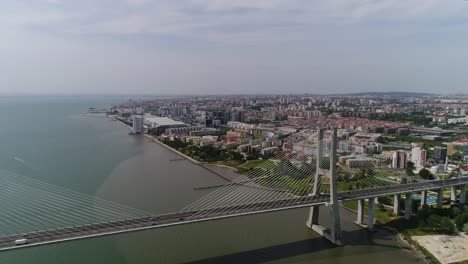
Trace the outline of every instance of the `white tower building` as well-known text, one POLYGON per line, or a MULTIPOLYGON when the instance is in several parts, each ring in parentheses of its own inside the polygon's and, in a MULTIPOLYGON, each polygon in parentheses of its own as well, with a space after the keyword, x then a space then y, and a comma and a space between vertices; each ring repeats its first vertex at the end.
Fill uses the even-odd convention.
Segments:
POLYGON ((133 125, 132 129, 133 133, 138 134, 143 134, 144 130, 143 125, 143 117, 138 115, 134 115, 133 118, 133 125))

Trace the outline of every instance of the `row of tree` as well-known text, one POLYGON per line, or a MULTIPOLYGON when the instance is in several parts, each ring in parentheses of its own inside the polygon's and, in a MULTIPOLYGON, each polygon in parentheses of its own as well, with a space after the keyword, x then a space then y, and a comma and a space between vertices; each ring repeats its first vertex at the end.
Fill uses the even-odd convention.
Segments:
POLYGON ((257 152, 250 153, 245 156, 241 153, 237 151, 230 151, 210 146, 195 146, 184 142, 178 139, 171 140, 168 138, 163 139, 163 143, 191 157, 201 161, 214 162, 231 160, 240 162, 241 164, 247 160, 256 160, 260 158, 265 159, 269 159, 275 156, 273 154, 267 154, 263 155, 257 152))

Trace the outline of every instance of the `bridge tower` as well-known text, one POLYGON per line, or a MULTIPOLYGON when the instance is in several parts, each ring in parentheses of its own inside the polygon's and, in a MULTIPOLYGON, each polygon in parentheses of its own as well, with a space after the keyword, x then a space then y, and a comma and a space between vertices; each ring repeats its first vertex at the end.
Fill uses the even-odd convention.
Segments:
MULTIPOLYGON (((306 225, 313 230, 326 238, 336 245, 342 245, 342 240, 340 218, 338 199, 336 177, 337 149, 337 130, 335 127, 332 131, 331 143, 330 160, 329 180, 330 188, 330 202, 326 205, 330 209, 331 221, 330 230, 318 224, 319 212, 319 206, 313 206, 310 208, 309 217, 306 225)), ((318 129, 318 144, 317 165, 314 186, 312 195, 316 196, 320 194, 320 184, 324 171, 321 165, 323 158, 323 129, 318 129)))
MULTIPOLYGON (((317 149, 316 170, 313 189, 312 195, 315 196, 319 195, 320 191, 320 187, 321 180, 323 173, 323 169, 321 165, 321 164, 323 157, 323 130, 319 129, 317 133, 317 149)), ((309 216, 306 224, 309 228, 313 229, 313 225, 318 225, 319 215, 320 206, 312 206, 310 209, 309 216)))

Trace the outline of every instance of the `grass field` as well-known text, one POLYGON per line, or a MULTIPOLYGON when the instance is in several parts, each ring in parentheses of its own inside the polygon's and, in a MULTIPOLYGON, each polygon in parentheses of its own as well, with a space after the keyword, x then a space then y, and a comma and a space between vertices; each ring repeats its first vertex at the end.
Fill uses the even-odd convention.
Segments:
POLYGON ((391 176, 394 174, 391 172, 387 171, 383 171, 377 170, 375 174, 376 177, 381 177, 385 178, 386 177, 391 176))
POLYGON ((239 168, 247 169, 256 168, 260 168, 265 169, 272 168, 276 165, 274 161, 270 160, 250 160, 245 163, 239 166, 239 168))

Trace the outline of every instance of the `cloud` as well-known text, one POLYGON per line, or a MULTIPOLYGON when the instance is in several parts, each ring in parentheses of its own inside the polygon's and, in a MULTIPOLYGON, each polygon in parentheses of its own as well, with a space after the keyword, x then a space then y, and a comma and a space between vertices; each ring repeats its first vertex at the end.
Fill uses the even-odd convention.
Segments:
POLYGON ((214 33, 224 35, 251 34, 255 31, 259 33, 264 32, 270 33, 271 29, 278 28, 294 28, 298 25, 310 25, 358 23, 381 21, 429 20, 433 18, 463 16, 468 10, 468 3, 460 1, 415 0, 411 1, 389 0, 336 0, 332 1, 306 0, 238 0, 234 1, 222 0, 199 0, 177 1, 161 0, 157 1, 145 0, 84 0, 80 1, 62 0, 47 0, 43 2, 29 0, 22 4, 12 5, 7 9, 9 14, 3 14, 9 24, 36 27, 45 27, 51 30, 95 34, 156 34, 160 33, 180 35, 187 34, 203 37, 214 33))

